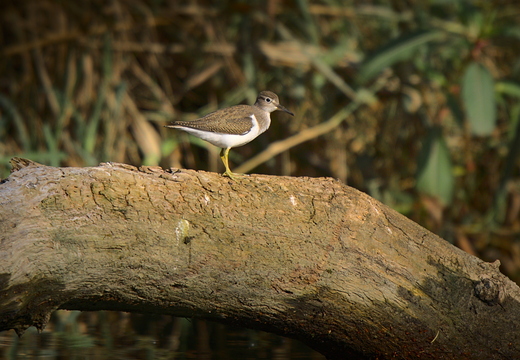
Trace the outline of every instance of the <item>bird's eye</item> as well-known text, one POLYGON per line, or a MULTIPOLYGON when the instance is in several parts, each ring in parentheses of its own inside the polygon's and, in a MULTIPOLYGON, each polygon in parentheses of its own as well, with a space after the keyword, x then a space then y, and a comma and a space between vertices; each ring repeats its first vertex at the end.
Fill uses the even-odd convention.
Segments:
POLYGON ((273 100, 272 99, 267 97, 266 99, 265 97, 265 101, 268 103, 269 103, 273 100))

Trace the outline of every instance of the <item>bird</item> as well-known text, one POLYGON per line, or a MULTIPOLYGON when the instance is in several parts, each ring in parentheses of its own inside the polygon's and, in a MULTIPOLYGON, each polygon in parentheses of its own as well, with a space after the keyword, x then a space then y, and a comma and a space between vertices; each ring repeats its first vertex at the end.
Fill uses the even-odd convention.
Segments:
POLYGON ((182 130, 202 139, 216 146, 221 148, 220 156, 225 168, 224 176, 234 179, 236 174, 230 170, 228 162, 228 157, 230 149, 244 145, 250 142, 263 133, 269 128, 271 122, 270 113, 279 110, 294 116, 292 112, 280 104, 278 95, 271 91, 261 91, 258 95, 254 105, 237 105, 215 111, 208 114, 201 118, 191 121, 175 121, 165 127, 182 130))

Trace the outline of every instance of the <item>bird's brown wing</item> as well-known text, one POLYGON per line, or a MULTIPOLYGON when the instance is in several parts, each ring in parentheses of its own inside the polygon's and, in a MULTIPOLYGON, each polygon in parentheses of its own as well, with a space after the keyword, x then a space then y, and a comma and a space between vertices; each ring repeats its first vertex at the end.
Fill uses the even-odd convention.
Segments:
POLYGON ((209 114, 197 120, 191 121, 174 121, 169 127, 178 128, 187 127, 209 132, 238 135, 243 135, 249 132, 253 125, 253 119, 249 116, 243 116, 245 110, 248 110, 248 107, 238 106, 219 110, 209 114))

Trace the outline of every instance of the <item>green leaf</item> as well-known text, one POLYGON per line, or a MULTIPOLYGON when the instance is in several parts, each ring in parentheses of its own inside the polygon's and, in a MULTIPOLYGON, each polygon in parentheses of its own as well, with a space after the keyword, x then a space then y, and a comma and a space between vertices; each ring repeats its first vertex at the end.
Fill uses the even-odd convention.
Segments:
POLYGON ((432 41, 439 40, 444 37, 444 32, 436 30, 431 31, 423 31, 398 38, 379 50, 364 62, 360 71, 358 78, 358 83, 363 84, 371 79, 383 70, 391 66, 397 62, 409 59, 416 54, 414 53, 419 47, 432 41))
POLYGON ((427 194, 436 198, 444 205, 448 205, 452 202, 454 187, 454 178, 452 170, 452 164, 449 151, 441 133, 441 129, 436 127, 431 130, 426 139, 420 154, 418 163, 417 186, 418 191, 427 194))
POLYGON ((496 116, 496 103, 494 91, 494 81, 488 69, 479 63, 473 62, 467 68, 464 74, 462 82, 462 98, 472 134, 480 136, 490 135, 495 128, 496 116))

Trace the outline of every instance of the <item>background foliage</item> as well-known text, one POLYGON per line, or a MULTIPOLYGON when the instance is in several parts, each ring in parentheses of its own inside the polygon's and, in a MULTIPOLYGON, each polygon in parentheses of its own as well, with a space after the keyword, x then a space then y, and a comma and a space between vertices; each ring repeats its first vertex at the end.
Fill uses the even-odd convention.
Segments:
POLYGON ((4 178, 9 174, 8 159, 19 155, 52 166, 92 166, 104 161, 221 171, 217 149, 193 137, 162 127, 172 119, 194 119, 210 111, 240 103, 253 103, 258 90, 269 89, 279 94, 282 103, 297 114, 293 119, 276 113, 270 130, 252 143, 231 151, 233 170, 295 176, 332 176, 365 192, 391 206, 469 252, 489 261, 501 259, 502 271, 518 282, 520 278, 520 101, 520 9, 516 1, 381 0, 377 1, 334 0, 178 1, 140 0, 83 1, 35 0, 20 1, 4 0, 0 6, 0 172, 4 178))

